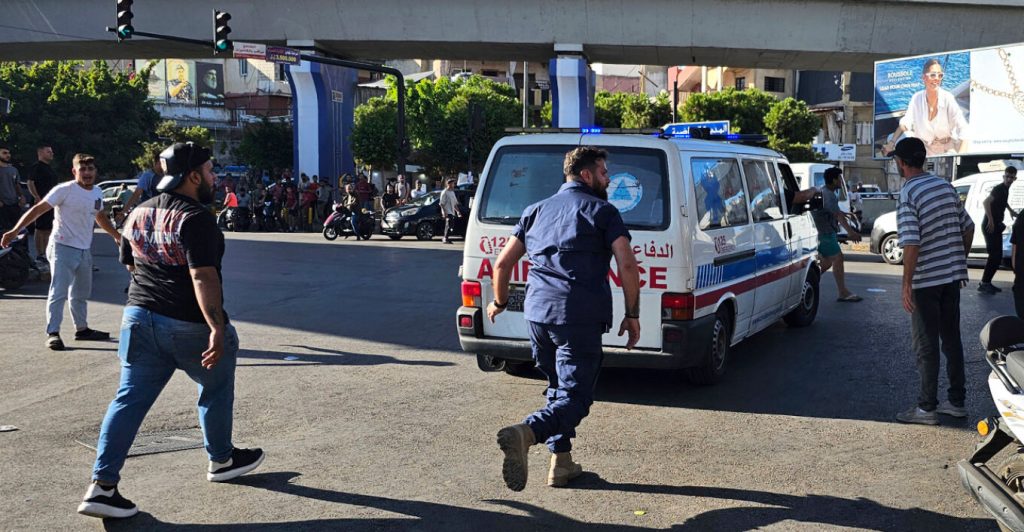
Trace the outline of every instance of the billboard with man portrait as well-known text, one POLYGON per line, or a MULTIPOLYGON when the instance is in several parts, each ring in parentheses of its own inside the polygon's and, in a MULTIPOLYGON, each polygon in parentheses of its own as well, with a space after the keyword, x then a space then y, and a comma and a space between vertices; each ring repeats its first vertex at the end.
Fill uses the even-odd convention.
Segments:
POLYGON ((200 106, 221 107, 225 106, 224 83, 224 71, 223 64, 202 62, 195 62, 198 93, 197 91, 198 102, 200 106))
POLYGON ((167 94, 169 103, 186 104, 193 104, 196 102, 195 89, 195 75, 192 62, 179 59, 166 59, 167 94))
POLYGON ((1016 80, 1017 73, 1024 75, 1024 44, 933 54, 876 62, 874 76, 874 153, 876 158, 886 158, 899 139, 910 136, 920 138, 926 145, 929 157, 945 157, 963 155, 1000 154, 1024 151, 1024 94, 1016 80))

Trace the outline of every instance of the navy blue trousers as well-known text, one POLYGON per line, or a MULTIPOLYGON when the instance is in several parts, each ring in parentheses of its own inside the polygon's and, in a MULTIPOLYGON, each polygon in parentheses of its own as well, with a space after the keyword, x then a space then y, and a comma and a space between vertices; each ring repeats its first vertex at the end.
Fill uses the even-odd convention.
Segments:
POLYGON ((571 439, 576 436, 575 429, 588 414, 594 398, 594 393, 603 358, 601 339, 607 329, 604 324, 568 325, 554 325, 529 322, 533 356, 539 370, 547 377, 548 385, 545 393, 547 405, 523 420, 532 430, 538 442, 545 441, 552 453, 571 452, 571 439))

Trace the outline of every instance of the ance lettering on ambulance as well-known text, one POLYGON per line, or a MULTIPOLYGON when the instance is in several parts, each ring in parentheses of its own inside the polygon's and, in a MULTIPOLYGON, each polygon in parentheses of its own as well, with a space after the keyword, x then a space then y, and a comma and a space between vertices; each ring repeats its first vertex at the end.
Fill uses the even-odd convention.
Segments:
MULTIPOLYGON (((663 266, 645 266, 639 261, 640 287, 658 290, 668 290, 667 279, 668 268, 663 266)), ((521 260, 512 269, 511 282, 526 282, 530 266, 530 261, 521 260)), ((489 258, 482 258, 475 280, 493 277, 493 266, 489 258)), ((621 281, 614 269, 609 269, 608 278, 616 287, 621 287, 621 281)))

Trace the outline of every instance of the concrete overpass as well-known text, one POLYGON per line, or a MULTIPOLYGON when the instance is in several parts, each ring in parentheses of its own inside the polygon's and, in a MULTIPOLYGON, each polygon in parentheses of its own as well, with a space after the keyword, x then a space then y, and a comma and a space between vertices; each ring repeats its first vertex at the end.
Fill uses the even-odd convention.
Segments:
MULTIPOLYGON (((872 71, 873 61, 887 58, 1024 41, 1024 0, 953 1, 949 0, 518 0, 434 0, 416 3, 405 0, 178 0, 136 0, 134 7, 136 29, 210 40, 212 7, 232 13, 232 39, 277 44, 312 40, 320 51, 344 58, 367 59, 418 58, 549 61, 555 43, 582 44, 589 61, 624 64, 693 64, 796 69, 872 71)), ((0 7, 0 59, 208 57, 207 49, 137 38, 118 46, 103 27, 114 23, 114 0, 5 0, 0 7)))

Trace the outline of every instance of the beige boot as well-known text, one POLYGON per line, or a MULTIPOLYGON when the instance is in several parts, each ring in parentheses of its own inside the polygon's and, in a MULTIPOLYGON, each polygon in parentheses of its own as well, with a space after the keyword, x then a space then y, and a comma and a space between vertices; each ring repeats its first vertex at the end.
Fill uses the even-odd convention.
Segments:
POLYGON ((497 434, 497 442, 500 448, 505 454, 502 471, 504 480, 508 488, 514 491, 522 491, 526 485, 528 473, 528 448, 536 443, 534 434, 528 425, 518 424, 502 428, 497 434))
POLYGON ((563 487, 567 485, 568 481, 582 475, 583 469, 581 465, 572 461, 571 452, 552 454, 547 482, 548 486, 557 487, 563 487))

